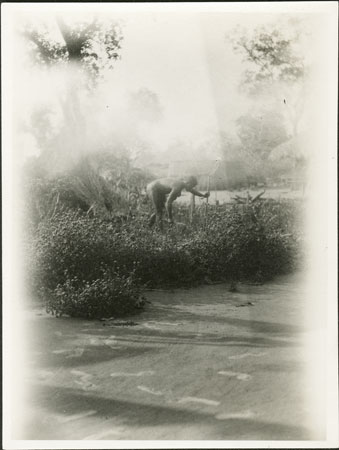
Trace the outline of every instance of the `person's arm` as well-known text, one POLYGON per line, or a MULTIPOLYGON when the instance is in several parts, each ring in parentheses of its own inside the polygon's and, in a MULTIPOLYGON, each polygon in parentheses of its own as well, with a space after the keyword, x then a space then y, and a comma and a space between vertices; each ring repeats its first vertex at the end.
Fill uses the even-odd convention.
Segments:
POLYGON ((203 194, 195 189, 193 188, 189 189, 185 189, 189 192, 197 196, 204 198, 208 198, 210 194, 211 193, 207 192, 204 194, 203 194))

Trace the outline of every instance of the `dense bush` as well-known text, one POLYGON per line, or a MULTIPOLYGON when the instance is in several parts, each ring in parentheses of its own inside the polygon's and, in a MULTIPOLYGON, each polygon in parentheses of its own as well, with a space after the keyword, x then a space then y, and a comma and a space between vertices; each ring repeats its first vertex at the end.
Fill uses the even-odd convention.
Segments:
POLYGON ((142 307, 144 303, 144 298, 141 294, 141 291, 133 273, 128 276, 122 276, 111 271, 104 271, 100 278, 90 281, 81 281, 77 278, 67 278, 63 284, 59 284, 55 289, 43 289, 42 293, 46 301, 47 311, 58 317, 64 314, 74 317, 80 317, 89 319, 93 319, 116 316, 121 316, 135 312, 136 309, 142 307))
POLYGON ((115 258, 115 249, 119 248, 119 233, 114 232, 114 225, 97 218, 90 218, 81 212, 68 211, 58 213, 52 218, 48 218, 40 223, 34 236, 26 247, 27 262, 26 279, 30 293, 38 296, 46 302, 48 311, 56 315, 67 314, 73 316, 93 318, 106 316, 119 315, 134 312, 143 305, 143 300, 140 283, 134 272, 133 264, 129 266, 128 270, 120 271, 115 258))
POLYGON ((298 229, 296 223, 297 217, 297 211, 293 204, 259 203, 251 205, 235 205, 225 215, 224 219, 216 216, 209 226, 210 232, 216 235, 215 252, 218 259, 216 266, 220 269, 225 266, 229 276, 240 279, 256 278, 267 279, 279 274, 294 270, 301 261, 302 247, 301 224, 298 229))
POLYGON ((112 250, 116 236, 113 230, 113 226, 97 218, 91 218, 78 212, 68 211, 56 215, 51 219, 46 219, 39 224, 34 243, 34 253, 35 261, 32 281, 38 288, 42 286, 53 290, 59 284, 65 282, 68 278, 72 279, 76 277, 81 280, 92 281, 101 276, 103 270, 108 267, 112 267, 114 260, 112 250))
POLYGON ((254 204, 213 206, 197 208, 193 223, 189 224, 187 207, 177 207, 181 219, 187 222, 187 228, 180 231, 175 226, 169 227, 162 233, 155 229, 150 230, 147 225, 147 217, 139 215, 124 222, 117 222, 72 211, 62 211, 40 222, 31 244, 31 262, 29 266, 29 279, 33 292, 40 292, 48 302, 48 309, 56 314, 63 313, 85 317, 99 317, 105 315, 123 314, 140 305, 141 294, 140 284, 148 287, 189 286, 209 280, 227 280, 255 279, 264 280, 295 269, 302 263, 302 217, 300 205, 294 202, 283 203, 263 201, 254 204))
POLYGON ((125 223, 116 223, 98 218, 91 218, 78 212, 69 211, 56 214, 52 219, 48 219, 40 223, 32 245, 32 259, 29 270, 32 289, 36 292, 42 287, 54 290, 58 285, 63 284, 69 279, 76 278, 90 282, 99 278, 105 269, 110 268, 123 275, 128 276, 132 271, 145 285, 180 284, 185 280, 189 281, 190 271, 189 257, 182 241, 189 244, 189 239, 183 236, 178 239, 175 229, 162 234, 155 230, 149 230, 145 221, 141 218, 135 219, 125 223))

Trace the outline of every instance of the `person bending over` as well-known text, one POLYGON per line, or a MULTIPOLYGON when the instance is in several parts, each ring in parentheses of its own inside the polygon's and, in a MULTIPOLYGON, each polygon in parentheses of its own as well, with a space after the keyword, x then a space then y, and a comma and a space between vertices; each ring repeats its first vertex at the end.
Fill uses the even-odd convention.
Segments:
POLYGON ((152 227, 157 219, 160 229, 162 229, 162 220, 164 207, 166 209, 169 222, 173 224, 172 207, 172 202, 181 196, 181 192, 183 189, 197 196, 205 198, 209 198, 209 192, 203 194, 195 189, 198 183, 196 177, 190 176, 185 180, 173 178, 163 178, 155 180, 147 185, 146 191, 148 196, 152 201, 155 211, 150 217, 149 226, 152 227))

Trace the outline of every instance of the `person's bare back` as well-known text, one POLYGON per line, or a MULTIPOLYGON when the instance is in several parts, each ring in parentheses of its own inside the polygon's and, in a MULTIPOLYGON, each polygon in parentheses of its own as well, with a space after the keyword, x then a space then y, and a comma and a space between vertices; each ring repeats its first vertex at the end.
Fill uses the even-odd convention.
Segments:
POLYGON ((147 190, 152 190, 155 188, 159 190, 161 192, 166 195, 170 193, 173 190, 180 192, 185 188, 185 181, 174 178, 163 178, 155 180, 147 185, 147 190))

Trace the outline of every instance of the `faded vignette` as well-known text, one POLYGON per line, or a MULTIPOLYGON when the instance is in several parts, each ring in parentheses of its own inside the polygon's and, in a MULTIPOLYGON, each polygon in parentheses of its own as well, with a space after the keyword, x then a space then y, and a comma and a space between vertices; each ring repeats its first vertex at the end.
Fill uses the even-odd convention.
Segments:
MULTIPOLYGON (((139 13, 147 11, 178 12, 179 6, 174 4, 129 4, 125 5, 103 4, 2 4, 2 175, 3 277, 3 449, 33 448, 243 448, 325 448, 338 446, 338 436, 337 291, 337 171, 337 2, 239 3, 198 4, 192 3, 180 5, 180 10, 209 12, 255 14, 309 14, 313 16, 317 36, 313 50, 319 63, 314 66, 312 97, 312 130, 309 137, 309 144, 314 156, 309 175, 310 191, 306 222, 312 261, 307 276, 308 308, 304 312, 305 322, 311 327, 316 324, 317 331, 308 335, 305 347, 315 357, 312 369, 305 376, 305 384, 310 386, 311 397, 308 402, 314 413, 314 428, 325 418, 325 435, 322 441, 125 441, 19 441, 12 433, 14 422, 22 420, 25 415, 25 406, 21 400, 23 394, 20 379, 25 369, 22 362, 25 358, 25 333, 22 327, 22 292, 21 253, 17 243, 23 226, 18 209, 21 194, 18 187, 18 175, 23 155, 15 144, 16 122, 16 113, 23 105, 13 102, 17 81, 25 80, 25 73, 15 71, 16 44, 14 30, 18 17, 24 14, 43 13, 52 8, 61 13, 70 9, 74 15, 78 10, 105 9, 111 13, 118 12, 122 17, 125 12, 139 13)), ((31 88, 27 83, 27 91, 31 88)))

